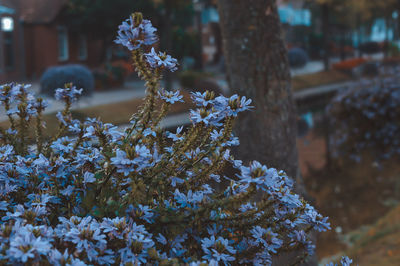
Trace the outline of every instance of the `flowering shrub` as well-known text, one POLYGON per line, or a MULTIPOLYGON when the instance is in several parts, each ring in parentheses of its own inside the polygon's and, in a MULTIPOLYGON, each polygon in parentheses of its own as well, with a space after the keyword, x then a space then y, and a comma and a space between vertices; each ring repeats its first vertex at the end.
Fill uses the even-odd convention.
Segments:
POLYGON ((129 127, 123 133, 115 126, 91 118, 81 122, 72 118, 70 108, 82 92, 69 83, 56 91, 56 99, 65 101, 65 109, 57 115, 59 122, 59 132, 53 137, 45 136, 42 113, 47 104, 41 99, 36 99, 28 90, 28 85, 8 84, 1 86, 0 99, 9 116, 10 129, 1 130, 0 167, 0 207, 1 217, 0 242, 0 261, 5 264, 82 265, 135 265, 139 264, 172 265, 187 263, 191 265, 245 264, 270 265, 274 255, 301 249, 305 253, 293 262, 298 264, 315 249, 307 234, 312 230, 323 231, 329 229, 328 220, 292 191, 293 183, 284 172, 269 168, 255 161, 246 166, 230 154, 231 147, 240 143, 232 134, 233 123, 239 113, 250 109, 251 100, 235 95, 228 98, 209 92, 191 94, 198 109, 191 111, 192 126, 185 131, 180 127, 174 132, 163 131, 158 125, 171 105, 183 100, 179 93, 159 89, 162 70, 175 71, 177 61, 163 53, 145 53, 146 46, 153 45, 157 38, 150 21, 143 20, 140 14, 136 13, 121 25, 117 41, 131 50, 134 65, 138 73, 146 82, 148 92, 141 110, 132 116, 129 127), (237 172, 232 176, 224 176, 224 167, 232 167, 237 172), (162 106, 156 106, 156 99, 162 100, 162 106), (259 200, 254 200, 255 193, 261 195, 259 200))
POLYGON ((364 81, 357 86, 349 90, 344 92, 334 99, 328 109, 329 114, 332 119, 331 124, 333 130, 330 139, 330 143, 335 156, 349 156, 358 162, 361 158, 360 154, 365 151, 372 152, 377 160, 387 159, 393 156, 400 154, 400 127, 399 123, 400 107, 400 95, 399 80, 393 77, 387 78, 381 78, 374 80, 364 81))

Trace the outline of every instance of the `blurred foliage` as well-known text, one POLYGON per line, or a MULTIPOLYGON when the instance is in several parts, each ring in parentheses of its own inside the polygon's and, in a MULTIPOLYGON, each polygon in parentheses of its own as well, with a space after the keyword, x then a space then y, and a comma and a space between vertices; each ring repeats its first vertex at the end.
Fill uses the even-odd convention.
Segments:
POLYGON ((198 33, 193 31, 190 32, 186 31, 181 27, 176 27, 173 31, 173 35, 174 51, 174 57, 179 59, 183 59, 185 56, 189 56, 195 58, 197 57, 200 50, 200 37, 198 33))
POLYGON ((157 17, 157 12, 152 1, 144 0, 127 1, 125 0, 115 0, 111 1, 107 0, 69 0, 65 14, 66 22, 70 28, 79 31, 83 31, 91 34, 95 39, 103 39, 112 38, 121 21, 129 17, 133 10, 141 10, 146 16, 157 17))
POLYGON ((396 57, 400 56, 400 51, 399 47, 395 44, 394 43, 390 43, 389 46, 388 51, 389 49, 389 56, 396 57))
POLYGON ((372 0, 305 0, 309 5, 313 5, 320 6, 327 5, 332 16, 335 23, 340 24, 349 28, 350 29, 354 29, 360 26, 360 24, 366 24, 370 23, 374 19, 378 17, 391 17, 393 10, 400 10, 400 4, 398 0, 370 1, 372 0))
POLYGON ((370 152, 375 156, 377 161, 386 160, 393 157, 397 159, 400 154, 400 126, 398 120, 400 112, 400 92, 398 75, 400 70, 396 68, 393 69, 380 67, 381 76, 375 79, 362 81, 356 86, 338 95, 327 109, 331 122, 333 132, 331 132, 330 143, 334 155, 352 159, 356 161, 360 161, 362 152, 370 152))
POLYGON ((126 19, 135 11, 141 11, 147 17, 152 18, 152 22, 157 28, 161 28, 159 33, 161 40, 161 47, 165 47, 166 31, 163 26, 166 25, 168 19, 171 26, 173 47, 171 53, 175 57, 180 59, 186 56, 192 56, 199 52, 198 36, 197 32, 187 32, 187 28, 193 24, 194 18, 194 13, 192 1, 180 0, 136 0, 132 1, 122 0, 69 0, 64 15, 64 19, 69 28, 76 31, 82 31, 88 34, 91 38, 101 40, 108 46, 115 37, 115 33, 121 21, 126 19))
POLYGON ((308 63, 309 59, 309 57, 306 51, 301 48, 296 47, 294 48, 293 48, 288 51, 288 57, 290 66, 294 68, 298 68, 303 67, 308 63))
POLYGON ((92 72, 85 65, 71 64, 66 65, 49 67, 43 74, 40 80, 41 93, 45 94, 53 98, 55 91, 59 88, 63 88, 66 83, 73 82, 77 86, 84 89, 84 95, 92 95, 94 88, 94 78, 92 72))
POLYGON ((212 76, 211 75, 211 74, 203 72, 188 70, 186 71, 184 71, 179 75, 180 83, 182 87, 191 89, 195 88, 196 82, 198 82, 200 80, 206 79, 212 76))

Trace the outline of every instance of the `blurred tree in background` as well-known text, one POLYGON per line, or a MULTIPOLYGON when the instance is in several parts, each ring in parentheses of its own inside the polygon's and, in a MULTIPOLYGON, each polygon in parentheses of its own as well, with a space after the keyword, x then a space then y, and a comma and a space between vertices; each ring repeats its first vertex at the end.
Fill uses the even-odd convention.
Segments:
POLYGON ((362 40, 361 36, 363 28, 366 29, 370 29, 376 18, 384 18, 387 26, 394 22, 392 16, 394 11, 400 12, 400 0, 385 0, 381 1, 361 0, 306 0, 306 4, 313 10, 313 16, 319 18, 321 22, 323 57, 325 69, 329 70, 330 44, 335 40, 339 40, 341 53, 340 57, 345 60, 344 47, 350 41, 352 33, 356 32, 358 36, 358 41, 362 40))
POLYGON ((88 33, 91 38, 102 40, 104 45, 104 55, 114 39, 116 30, 121 21, 129 17, 132 12, 139 11, 143 13, 145 17, 152 18, 153 24, 160 29, 160 44, 162 49, 170 51, 173 56, 180 59, 186 56, 190 56, 195 57, 198 51, 199 36, 197 32, 191 31, 186 31, 186 29, 193 24, 194 16, 192 1, 180 0, 137 0, 133 1, 121 0, 69 0, 67 8, 64 15, 66 22, 71 29, 88 33))
MULTIPOLYGON (((194 37, 195 41, 196 42, 190 41, 191 37, 190 35, 184 33, 184 28, 193 24, 194 16, 192 1, 182 0, 153 0, 155 6, 159 12, 159 17, 162 18, 162 25, 158 25, 162 32, 160 32, 162 49, 168 51, 172 51, 172 55, 180 60, 185 55, 181 53, 187 48, 187 44, 196 43, 200 38, 194 37), (180 51, 180 57, 177 56, 180 51)), ((170 90, 172 86, 172 78, 170 73, 166 73, 165 78, 166 83, 165 87, 170 90)))
POLYGON ((151 17, 157 17, 153 2, 146 0, 127 1, 125 0, 115 0, 111 1, 107 0, 69 0, 64 16, 65 16, 65 20, 70 29, 87 33, 91 38, 103 41, 103 59, 105 59, 106 51, 109 46, 115 37, 115 32, 121 21, 129 17, 130 14, 135 10, 140 10, 148 16, 151 17))

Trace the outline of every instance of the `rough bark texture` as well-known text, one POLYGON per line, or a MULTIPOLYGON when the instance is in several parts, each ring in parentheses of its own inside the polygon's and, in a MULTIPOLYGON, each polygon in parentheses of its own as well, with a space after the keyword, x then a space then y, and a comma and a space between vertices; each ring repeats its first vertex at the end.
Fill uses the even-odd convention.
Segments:
MULTIPOLYGON (((283 170, 297 182, 297 192, 306 196, 298 165, 298 154, 296 144, 296 135, 297 135, 295 106, 291 91, 291 80, 286 48, 283 40, 280 21, 275 0, 218 0, 218 4, 229 85, 234 92, 252 99, 255 110, 240 116, 235 132, 239 136, 241 144, 238 150, 240 159, 246 161, 257 160, 268 166, 283 170)), ((299 253, 295 252, 274 258, 274 265, 290 265, 299 253)), ((317 265, 315 256, 307 261, 306 265, 317 265)))
POLYGON ((291 177, 296 178, 298 174, 298 155, 296 145, 296 118, 295 107, 291 91, 291 81, 286 49, 282 37, 280 21, 277 12, 275 0, 218 0, 219 8, 229 86, 234 92, 252 99, 255 110, 241 115, 235 131, 241 140, 239 151, 240 156, 244 161, 257 160, 268 165, 286 171, 291 177))

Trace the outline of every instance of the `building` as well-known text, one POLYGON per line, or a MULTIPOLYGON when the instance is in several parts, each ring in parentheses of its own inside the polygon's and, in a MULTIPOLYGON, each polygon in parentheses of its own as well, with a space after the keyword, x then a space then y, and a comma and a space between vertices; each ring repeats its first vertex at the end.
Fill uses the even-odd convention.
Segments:
POLYGON ((96 66, 100 63, 102 51, 102 43, 91 39, 87 36, 79 32, 73 32, 66 27, 61 15, 66 5, 67 0, 0 0, 0 15, 2 24, 6 29, 2 28, 0 35, 0 43, 2 56, 0 61, 0 83, 9 82, 13 80, 18 80, 38 78, 49 66, 77 63, 89 66, 96 66))
POLYGON ((13 80, 24 76, 24 55, 18 51, 23 51, 23 29, 20 24, 18 11, 15 5, 15 1, 9 0, 0 0, 0 81, 3 82, 8 79, 13 80))

